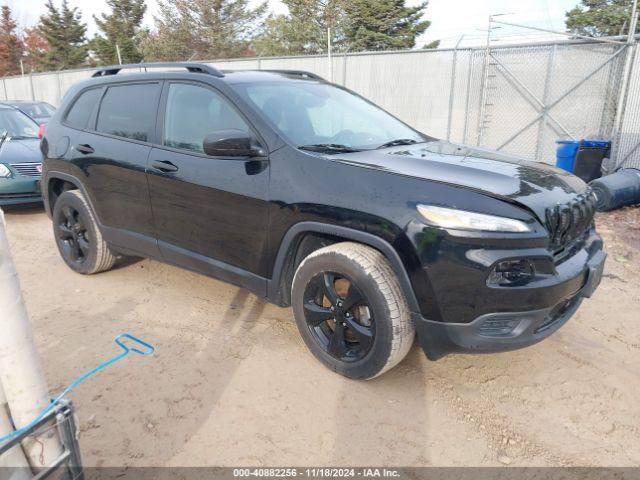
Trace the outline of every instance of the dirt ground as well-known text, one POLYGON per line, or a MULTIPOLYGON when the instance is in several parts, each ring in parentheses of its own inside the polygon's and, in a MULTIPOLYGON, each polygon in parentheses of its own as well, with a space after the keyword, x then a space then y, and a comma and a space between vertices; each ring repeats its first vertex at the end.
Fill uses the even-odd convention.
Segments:
POLYGON ((640 209, 629 209, 597 216, 609 255, 601 288, 560 331, 542 343, 520 351, 489 355, 455 355, 431 363, 416 346, 399 366, 369 383, 350 381, 328 371, 308 353, 294 325, 291 310, 275 307, 236 287, 154 261, 142 260, 106 273, 88 277, 75 274, 62 263, 54 244, 49 220, 40 208, 7 211, 6 218, 12 251, 51 389, 59 392, 73 377, 118 352, 111 339, 120 332, 131 332, 157 346, 153 357, 129 357, 80 386, 71 396, 79 410, 83 459, 86 466, 320 466, 376 465, 397 466, 640 466, 640 209))

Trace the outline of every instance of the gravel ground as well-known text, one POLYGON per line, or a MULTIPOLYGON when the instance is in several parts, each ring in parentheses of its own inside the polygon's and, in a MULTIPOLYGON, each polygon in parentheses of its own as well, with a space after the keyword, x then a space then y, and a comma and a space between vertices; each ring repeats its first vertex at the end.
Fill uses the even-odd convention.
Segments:
POLYGON ((53 240, 49 220, 40 208, 7 211, 7 227, 24 294, 51 389, 58 392, 76 375, 117 352, 111 338, 126 330, 156 345, 155 356, 128 358, 80 386, 72 396, 80 417, 82 454, 86 466, 144 466, 330 465, 445 466, 640 466, 640 315, 640 209, 628 209, 597 216, 609 255, 602 284, 593 298, 584 302, 577 315, 552 337, 539 344, 520 351, 489 355, 454 355, 430 363, 416 345, 402 364, 369 383, 350 381, 328 371, 308 353, 294 325, 291 312, 266 303, 244 290, 183 270, 148 260, 138 261, 109 272, 88 277, 72 273, 60 259, 53 240))

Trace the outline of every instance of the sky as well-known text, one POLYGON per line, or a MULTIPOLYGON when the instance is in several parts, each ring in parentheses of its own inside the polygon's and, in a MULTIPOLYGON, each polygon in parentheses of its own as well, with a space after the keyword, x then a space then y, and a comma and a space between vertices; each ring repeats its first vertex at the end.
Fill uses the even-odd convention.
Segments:
MULTIPOLYGON (((441 47, 450 47, 455 45, 464 34, 461 45, 479 44, 485 41, 489 15, 508 14, 495 19, 541 28, 555 30, 564 30, 564 13, 579 3, 579 0, 430 0, 424 17, 432 22, 431 26, 418 42, 418 46, 436 39, 441 39, 441 47)), ((45 10, 45 0, 1 0, 0 4, 9 4, 21 25, 34 25, 45 10)), ((88 25, 89 37, 97 31, 92 16, 107 10, 106 2, 94 0, 68 0, 70 5, 79 7, 83 14, 83 19, 88 25)), ((492 36, 504 38, 514 42, 539 39, 545 35, 520 28, 503 26, 499 29, 492 30, 492 36)), ((148 7, 144 22, 148 26, 153 26, 153 15, 157 13, 157 0, 147 0, 148 7)), ((286 7, 278 0, 268 0, 270 10, 275 13, 286 13, 286 7)), ((408 5, 417 5, 419 0, 407 0, 408 5)), ((58 6, 62 0, 53 0, 58 6)))

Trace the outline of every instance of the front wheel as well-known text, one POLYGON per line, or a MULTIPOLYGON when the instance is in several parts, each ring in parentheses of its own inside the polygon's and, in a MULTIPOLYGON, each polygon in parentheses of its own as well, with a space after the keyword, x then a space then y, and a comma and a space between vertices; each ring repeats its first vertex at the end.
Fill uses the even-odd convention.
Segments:
POLYGON ((391 265, 381 253, 365 245, 345 241, 316 250, 302 261, 295 273, 292 289, 292 304, 297 326, 307 346, 318 359, 335 372, 354 379, 371 379, 385 372, 400 362, 407 354, 413 342, 414 331, 407 304, 391 265))

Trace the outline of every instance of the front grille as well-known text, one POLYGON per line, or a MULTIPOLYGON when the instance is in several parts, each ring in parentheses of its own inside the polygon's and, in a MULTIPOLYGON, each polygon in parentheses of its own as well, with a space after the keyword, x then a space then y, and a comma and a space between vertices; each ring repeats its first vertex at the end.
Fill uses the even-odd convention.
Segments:
POLYGON ((549 233, 550 242, 550 246, 553 251, 560 251, 575 240, 582 236, 592 223, 596 208, 596 197, 590 189, 584 194, 578 195, 573 201, 558 205, 546 209, 546 226, 549 233))
POLYGON ((40 177, 42 170, 42 163, 38 162, 39 163, 25 163, 11 164, 11 167, 17 171, 20 175, 32 177, 40 177))

